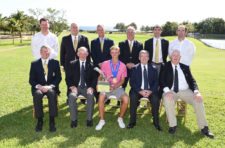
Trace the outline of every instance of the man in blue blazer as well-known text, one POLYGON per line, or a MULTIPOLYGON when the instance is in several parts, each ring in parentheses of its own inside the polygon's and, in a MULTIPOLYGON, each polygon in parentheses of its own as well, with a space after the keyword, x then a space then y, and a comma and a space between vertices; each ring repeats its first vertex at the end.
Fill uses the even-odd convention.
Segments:
POLYGON ((91 54, 94 65, 94 66, 101 67, 102 62, 107 60, 111 59, 110 50, 110 48, 114 45, 114 41, 110 39, 105 37, 105 29, 103 25, 97 25, 97 28, 98 38, 95 39, 91 41, 91 54))
POLYGON ((49 47, 43 46, 42 46, 40 50, 40 52, 41 58, 31 63, 30 73, 29 82, 32 87, 31 87, 34 105, 35 113, 35 117, 38 119, 37 124, 35 129, 37 133, 38 132, 42 130, 43 122, 43 106, 42 99, 45 94, 48 98, 50 122, 49 123, 50 129, 49 127, 50 132, 55 132, 56 130, 54 118, 57 116, 57 94, 58 96, 60 92, 59 89, 59 84, 61 80, 61 75, 59 63, 58 61, 53 59, 49 59, 50 51, 49 47))
POLYGON ((155 127, 158 131, 162 130, 159 124, 159 104, 160 102, 157 95, 158 95, 158 80, 157 71, 156 69, 152 67, 152 65, 148 63, 149 57, 149 53, 145 50, 141 50, 139 54, 139 56, 140 64, 136 65, 132 70, 132 73, 130 79, 131 90, 130 91, 130 122, 127 127, 128 128, 133 128, 136 124, 136 115, 137 105, 140 98, 148 98, 152 106, 153 123, 155 127))

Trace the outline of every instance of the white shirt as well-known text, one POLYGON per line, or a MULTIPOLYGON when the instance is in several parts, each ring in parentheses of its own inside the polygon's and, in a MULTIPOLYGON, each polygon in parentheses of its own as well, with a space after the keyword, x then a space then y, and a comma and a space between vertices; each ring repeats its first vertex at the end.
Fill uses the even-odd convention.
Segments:
MULTIPOLYGON (((178 88, 179 90, 177 91, 184 90, 185 90, 189 88, 189 86, 187 82, 183 72, 182 69, 181 69, 179 64, 177 65, 178 77, 178 88)), ((169 92, 170 90, 168 87, 166 87, 163 89, 165 93, 169 92)), ((175 73, 175 65, 173 64, 172 63, 173 73, 175 73)), ((171 90, 173 90, 174 88, 174 81, 173 79, 173 84, 171 90)))
MULTIPOLYGON (((84 64, 84 68, 86 64, 86 60, 84 61, 79 60, 80 66, 80 77, 79 86, 81 83, 81 73, 82 63, 84 62, 83 66, 84 64)), ((86 82, 85 85, 86 87, 86 82)))
POLYGON ((105 37, 101 38, 99 37, 100 44, 101 42, 104 46, 104 43, 105 37))
POLYGON ((56 35, 50 32, 46 35, 45 35, 40 32, 36 33, 32 38, 31 46, 32 48, 32 55, 33 55, 35 59, 37 59, 41 58, 40 51, 41 47, 44 45, 50 48, 51 51, 50 56, 49 58, 52 59, 56 58, 58 54, 58 48, 59 44, 58 43, 58 39, 56 35))
POLYGON ((173 41, 169 44, 169 55, 171 55, 173 50, 179 50, 181 55, 181 58, 180 63, 182 63, 188 66, 190 66, 192 61, 195 54, 196 48, 194 44, 190 41, 186 39, 182 40, 184 41, 180 41, 177 39, 173 41))
POLYGON ((162 63, 163 61, 162 56, 161 43, 161 38, 158 38, 158 39, 154 37, 153 40, 153 54, 152 61, 155 62, 156 62, 155 59, 155 55, 156 43, 157 39, 158 40, 159 52, 159 63, 162 63))
POLYGON ((134 40, 130 41, 129 39, 128 41, 128 45, 132 47, 130 48, 133 48, 134 40))
MULTIPOLYGON (((148 65, 147 64, 145 65, 141 64, 142 76, 142 80, 141 89, 144 90, 144 72, 143 74, 144 70, 144 66, 146 69, 148 75, 148 65)), ((148 83, 148 87, 149 89, 149 85, 148 83)))

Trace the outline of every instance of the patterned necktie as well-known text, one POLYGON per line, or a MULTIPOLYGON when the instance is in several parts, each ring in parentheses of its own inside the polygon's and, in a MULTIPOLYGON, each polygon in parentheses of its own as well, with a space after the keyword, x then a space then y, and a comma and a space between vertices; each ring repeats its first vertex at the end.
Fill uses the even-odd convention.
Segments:
POLYGON ((146 67, 144 65, 144 72, 143 70, 144 80, 144 90, 147 90, 148 88, 148 77, 146 67))
POLYGON ((75 37, 73 45, 74 47, 75 52, 76 51, 78 43, 78 39, 79 38, 75 37))
POLYGON ((159 42, 157 38, 156 40, 155 53, 155 63, 159 63, 159 42))
POLYGON ((85 81, 84 74, 85 74, 84 70, 85 70, 84 66, 84 62, 82 62, 81 70, 80 77, 81 75, 81 80, 80 87, 83 88, 85 87, 85 81))
POLYGON ((179 84, 178 79, 178 75, 177 66, 175 66, 174 79, 174 92, 176 92, 177 93, 179 89, 179 85, 177 84, 179 84))

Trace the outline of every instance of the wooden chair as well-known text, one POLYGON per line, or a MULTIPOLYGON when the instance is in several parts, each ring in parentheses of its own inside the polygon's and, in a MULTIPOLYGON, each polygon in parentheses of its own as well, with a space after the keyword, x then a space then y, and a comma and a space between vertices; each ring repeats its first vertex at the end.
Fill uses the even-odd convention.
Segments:
MULTIPOLYGON (((148 98, 143 97, 143 99, 142 97, 139 101, 140 103, 139 107, 138 105, 139 110, 142 109, 146 109, 149 111, 146 113, 145 111, 143 112, 138 112, 137 110, 137 114, 139 114, 143 115, 144 114, 151 114, 151 108, 152 110, 150 102, 148 98)), ((159 111, 159 115, 161 113, 162 105, 161 101, 162 102, 161 100, 160 102, 159 111)))

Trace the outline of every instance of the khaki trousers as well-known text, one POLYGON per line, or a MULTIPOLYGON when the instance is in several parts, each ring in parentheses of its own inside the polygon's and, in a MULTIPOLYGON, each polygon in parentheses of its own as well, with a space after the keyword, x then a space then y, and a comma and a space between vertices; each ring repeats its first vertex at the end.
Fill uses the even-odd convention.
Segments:
POLYGON ((201 129, 205 127, 203 126, 208 126, 208 125, 205 114, 204 106, 203 102, 197 102, 195 98, 194 100, 194 94, 192 90, 188 89, 187 90, 183 90, 178 92, 178 93, 173 92, 174 96, 172 100, 169 99, 165 97, 165 92, 163 95, 163 101, 166 111, 167 118, 169 123, 169 126, 172 127, 177 126, 176 112, 175 109, 176 102, 179 98, 180 99, 184 101, 189 104, 191 104, 194 108, 195 113, 196 115, 198 126, 201 129))

